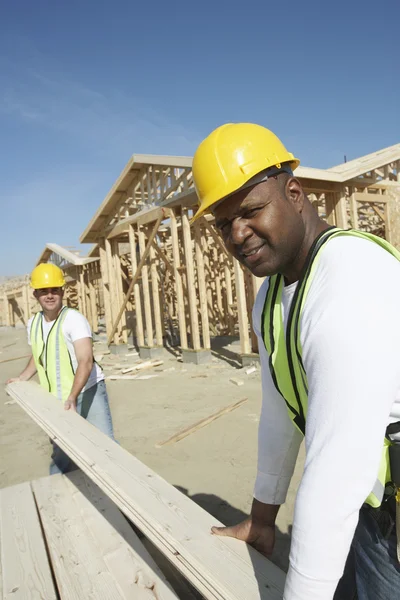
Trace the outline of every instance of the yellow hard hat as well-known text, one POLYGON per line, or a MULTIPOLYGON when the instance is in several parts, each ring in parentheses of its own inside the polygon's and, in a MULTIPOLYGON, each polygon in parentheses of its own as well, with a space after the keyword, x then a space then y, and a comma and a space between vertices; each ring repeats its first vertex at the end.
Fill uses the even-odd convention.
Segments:
POLYGON ((192 221, 209 211, 210 207, 241 188, 247 182, 260 172, 275 166, 280 168, 283 163, 289 163, 293 170, 301 163, 292 153, 288 152, 278 137, 272 132, 266 128, 256 124, 246 123, 224 124, 214 130, 198 147, 193 158, 192 171, 194 184, 199 200, 199 208, 192 221))
POLYGON ((63 273, 61 269, 57 266, 51 263, 42 263, 35 267, 31 274, 30 284, 33 289, 37 289, 62 287, 65 285, 65 281, 63 273))

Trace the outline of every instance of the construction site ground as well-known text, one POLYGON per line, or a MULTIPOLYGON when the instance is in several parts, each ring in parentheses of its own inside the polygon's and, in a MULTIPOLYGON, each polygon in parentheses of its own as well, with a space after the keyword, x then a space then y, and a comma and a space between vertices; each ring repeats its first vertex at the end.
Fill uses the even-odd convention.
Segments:
MULTIPOLYGON (((107 384, 116 438, 123 447, 225 524, 233 524, 244 518, 250 510, 256 469, 257 449, 257 434, 261 401, 261 380, 259 367, 249 375, 240 365, 238 340, 223 338, 213 341, 213 360, 207 365, 185 364, 179 361, 179 353, 163 350, 162 364, 139 372, 143 379, 127 380, 107 380, 107 384), (248 398, 244 404, 192 433, 180 441, 159 447, 157 445, 192 424, 243 398, 248 398)), ((4 387, 7 378, 18 376, 28 359, 9 360, 29 354, 25 328, 0 328, 0 488, 48 475, 51 447, 47 435, 5 394, 4 387)), ((287 571, 294 502, 304 460, 304 453, 302 448, 286 503, 279 512, 277 541, 272 561, 287 571)), ((139 358, 133 349, 122 355, 107 354, 107 348, 102 340, 95 343, 95 356, 103 355, 101 362, 107 378, 139 363, 139 358)))

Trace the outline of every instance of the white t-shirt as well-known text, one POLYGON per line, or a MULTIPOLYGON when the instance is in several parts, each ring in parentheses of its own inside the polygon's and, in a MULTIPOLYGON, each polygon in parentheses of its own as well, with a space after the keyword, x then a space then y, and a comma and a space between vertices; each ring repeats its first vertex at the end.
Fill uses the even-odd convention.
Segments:
MULTIPOLYGON (((300 336, 309 389, 305 442, 306 452, 305 468, 296 499, 290 557, 290 566, 286 582, 284 600, 331 600, 341 576, 358 520, 359 510, 372 489, 377 477, 386 428, 389 423, 400 420, 400 262, 376 244, 356 237, 337 237, 324 246, 305 304, 300 323, 300 336)), ((285 402, 275 388, 270 373, 267 354, 261 335, 261 316, 269 283, 268 278, 261 287, 253 309, 254 329, 258 337, 262 374, 263 400, 259 431, 258 471, 254 495, 261 503, 284 504, 302 438, 290 420, 285 402)), ((282 306, 285 325, 297 283, 283 289, 282 306)))
MULTIPOLYGON (((92 338, 92 332, 89 324, 87 320, 82 314, 75 310, 68 310, 67 314, 62 325, 62 331, 75 373, 78 365, 73 344, 79 339, 88 338, 92 338)), ((87 382, 82 391, 87 390, 100 381, 104 380, 104 374, 100 367, 95 362, 87 382)), ((43 335, 45 344, 47 342, 47 338, 52 326, 55 321, 47 322, 42 314, 43 335)), ((31 346, 30 335, 31 326, 34 316, 28 322, 27 326, 28 342, 31 346)))

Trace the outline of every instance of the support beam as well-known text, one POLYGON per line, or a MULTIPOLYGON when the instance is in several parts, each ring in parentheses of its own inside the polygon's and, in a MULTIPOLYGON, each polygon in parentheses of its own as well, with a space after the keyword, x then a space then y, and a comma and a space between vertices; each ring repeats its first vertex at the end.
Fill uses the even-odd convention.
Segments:
POLYGON ((189 219, 187 209, 182 209, 182 230, 185 254, 186 272, 189 303, 189 309, 191 332, 191 336, 192 346, 194 350, 199 350, 201 347, 200 342, 196 292, 196 286, 193 259, 193 252, 191 234, 189 219))
POLYGON ((177 308, 179 328, 180 338, 180 344, 182 349, 188 349, 185 309, 185 305, 183 291, 183 283, 180 271, 181 265, 180 259, 178 230, 175 212, 172 209, 170 217, 171 237, 172 244, 173 262, 175 285, 175 289, 177 300, 177 308))
MULTIPOLYGON (((136 333, 136 340, 139 347, 144 347, 144 339, 143 320, 141 299, 140 288, 137 281, 134 286, 135 313, 136 333)), ((137 269, 136 240, 134 227, 131 225, 129 225, 129 239, 131 258, 132 273, 136 273, 137 269)))
POLYGON ((111 298, 109 282, 108 275, 108 268, 106 256, 105 243, 104 238, 101 243, 99 243, 100 268, 101 274, 101 279, 103 287, 103 296, 105 316, 106 330, 108 338, 111 334, 113 321, 112 317, 111 306, 111 298))
MULTIPOLYGON (((108 278, 108 282, 110 294, 110 303, 112 319, 113 324, 116 320, 117 314, 117 308, 118 304, 116 304, 117 294, 116 290, 115 281, 114 266, 112 256, 111 242, 106 238, 105 243, 107 266, 108 278)), ((109 345, 113 339, 115 345, 119 345, 120 340, 119 337, 119 329, 118 331, 119 319, 117 325, 112 334, 108 343, 109 345)))
POLYGON ((241 350, 241 354, 250 354, 249 325, 247 313, 246 298, 246 294, 244 282, 244 275, 240 263, 234 258, 234 266, 236 285, 236 290, 238 314, 239 329, 241 350))
POLYGON ((206 280, 205 278, 204 263, 202 251, 202 236, 204 235, 199 223, 194 226, 195 243, 195 247, 199 293, 200 307, 202 331, 203 343, 203 347, 206 349, 210 349, 211 345, 210 338, 208 313, 207 302, 206 280))
POLYGON ((156 259, 154 247, 154 241, 150 249, 150 265, 151 281, 153 304, 153 309, 155 328, 156 345, 160 347, 163 346, 163 337, 162 316, 159 293, 159 281, 158 277, 156 259))
POLYGON ((335 211, 335 218, 337 227, 343 229, 347 229, 348 227, 347 204, 346 199, 345 189, 343 186, 336 194, 335 211))

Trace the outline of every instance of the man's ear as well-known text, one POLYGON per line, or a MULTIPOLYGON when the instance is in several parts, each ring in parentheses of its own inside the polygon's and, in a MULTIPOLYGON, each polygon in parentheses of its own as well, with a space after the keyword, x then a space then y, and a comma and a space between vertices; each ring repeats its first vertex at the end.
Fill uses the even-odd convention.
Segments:
POLYGON ((37 291, 38 290, 33 290, 33 295, 37 301, 38 298, 37 291))
POLYGON ((285 190, 287 199, 290 201, 300 214, 303 210, 304 206, 305 194, 301 184, 299 180, 294 177, 290 177, 287 182, 285 190))

